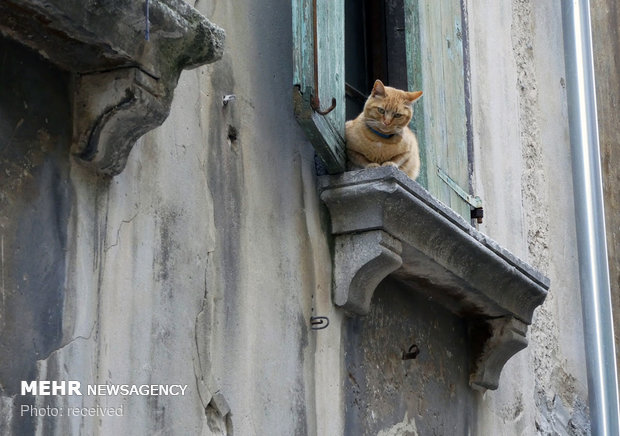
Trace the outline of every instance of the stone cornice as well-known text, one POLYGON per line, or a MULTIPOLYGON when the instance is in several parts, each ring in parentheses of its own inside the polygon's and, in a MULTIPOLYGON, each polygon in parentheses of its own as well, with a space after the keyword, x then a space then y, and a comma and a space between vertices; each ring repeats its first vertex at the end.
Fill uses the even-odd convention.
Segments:
POLYGON ((550 283, 546 277, 480 232, 446 206, 435 199, 418 184, 393 167, 381 167, 320 178, 321 198, 329 208, 334 239, 334 302, 349 313, 363 315, 369 312, 373 293, 378 283, 389 275, 406 287, 426 295, 469 322, 473 356, 470 380, 472 386, 482 389, 497 389, 501 368, 511 356, 527 345, 526 331, 535 310, 545 299, 550 283))
POLYGON ((149 40, 145 39, 146 18, 145 1, 123 0, 103 0, 96 2, 86 2, 82 0, 6 0, 0 3, 0 33, 33 49, 62 69, 75 73, 73 118, 74 136, 72 151, 83 163, 104 174, 115 175, 123 170, 129 153, 136 140, 146 132, 160 125, 168 115, 174 91, 181 71, 218 60, 223 53, 224 32, 182 0, 149 0, 149 40))

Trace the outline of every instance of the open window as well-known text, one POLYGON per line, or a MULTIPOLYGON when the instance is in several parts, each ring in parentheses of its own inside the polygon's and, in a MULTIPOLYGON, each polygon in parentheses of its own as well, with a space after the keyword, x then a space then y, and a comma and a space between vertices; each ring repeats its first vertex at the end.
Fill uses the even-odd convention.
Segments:
POLYGON ((416 104, 411 126, 419 139, 422 165, 418 181, 438 199, 466 218, 470 218, 472 209, 480 208, 480 204, 472 202, 471 189, 472 165, 467 104, 468 85, 466 81, 468 68, 466 53, 467 43, 464 28, 464 12, 460 0, 452 0, 443 2, 411 0, 345 0, 345 70, 347 109, 347 119, 354 118, 362 109, 365 100, 370 93, 376 78, 390 86, 411 91, 424 90, 424 97, 416 104))
POLYGON ((398 287, 426 296, 466 323, 470 357, 470 385, 480 390, 497 388, 501 370, 507 360, 527 345, 526 332, 534 311, 545 299, 549 286, 548 279, 475 229, 469 220, 481 212, 480 199, 471 194, 472 167, 466 20, 465 2, 460 0, 292 0, 294 13, 295 105, 296 115, 330 174, 319 179, 320 196, 330 212, 334 249, 333 302, 350 314, 365 315, 369 313, 375 290, 386 279, 398 287), (345 173, 344 122, 358 115, 376 78, 396 88, 424 91, 424 97, 416 104, 411 126, 418 136, 421 152, 422 170, 416 184, 396 168, 384 167, 345 173))
POLYGON ((359 115, 375 80, 380 78, 385 84, 401 89, 424 90, 424 97, 416 104, 411 127, 418 136, 421 152, 421 173, 417 181, 438 199, 465 218, 480 217, 481 201, 471 193, 472 165, 469 113, 467 47, 464 6, 460 0, 441 2, 429 0, 333 0, 294 0, 294 11, 296 112, 330 174, 339 173, 345 170, 344 121, 359 115))
POLYGON ((347 119, 353 119, 360 113, 376 79, 380 79, 385 84, 399 89, 412 90, 415 85, 408 80, 405 13, 403 0, 382 1, 360 0, 345 0, 345 80, 347 119))

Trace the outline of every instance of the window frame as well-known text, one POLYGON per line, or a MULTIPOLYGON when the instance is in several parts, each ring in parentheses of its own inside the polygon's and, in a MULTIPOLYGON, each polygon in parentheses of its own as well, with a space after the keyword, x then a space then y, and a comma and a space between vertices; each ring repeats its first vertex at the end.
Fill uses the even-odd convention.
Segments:
MULTIPOLYGON (((405 73, 408 91, 423 90, 425 95, 415 106, 411 127, 418 137, 422 165, 418 182, 439 200, 467 219, 473 218, 472 210, 482 201, 473 195, 473 151, 471 123, 468 44, 467 39, 467 12, 464 0, 437 2, 433 0, 386 0, 384 10, 394 9, 396 2, 405 17, 395 20, 386 13, 382 18, 386 23, 405 22, 405 73)), ((344 125, 346 114, 346 94, 360 93, 346 83, 345 57, 345 0, 293 0, 294 78, 294 104, 296 116, 325 166, 328 173, 333 174, 344 172, 346 168, 344 125), (336 104, 334 110, 325 115, 320 113, 333 99, 336 104), (320 104, 316 105, 315 96, 319 96, 320 104)), ((387 45, 391 37, 386 30, 382 44, 387 45)))

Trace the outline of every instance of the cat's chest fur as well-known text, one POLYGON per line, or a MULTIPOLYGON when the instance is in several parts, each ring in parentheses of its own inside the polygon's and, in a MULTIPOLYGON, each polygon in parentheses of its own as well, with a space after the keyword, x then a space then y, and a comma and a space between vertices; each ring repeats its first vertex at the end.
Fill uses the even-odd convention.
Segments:
POLYGON ((408 126, 413 112, 411 105, 422 95, 422 91, 412 92, 404 91, 384 86, 380 80, 376 80, 371 94, 365 104, 362 112, 354 119, 346 122, 345 131, 346 149, 349 169, 369 168, 388 165, 397 167, 413 179, 417 177, 420 166, 419 153, 417 139, 408 126))
POLYGON ((366 126, 362 119, 356 119, 346 122, 346 139, 348 148, 363 155, 369 160, 376 163, 381 164, 400 154, 405 153, 411 150, 411 141, 416 139, 408 128, 403 129, 401 133, 385 138, 379 136, 366 126))

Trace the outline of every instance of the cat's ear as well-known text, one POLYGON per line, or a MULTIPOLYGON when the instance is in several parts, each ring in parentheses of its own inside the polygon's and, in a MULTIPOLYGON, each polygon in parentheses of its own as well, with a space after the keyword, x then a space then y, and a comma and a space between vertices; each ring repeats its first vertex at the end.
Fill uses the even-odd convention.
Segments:
POLYGON ((374 84, 371 95, 373 97, 385 97, 385 89, 384 85, 381 81, 377 79, 374 84))
POLYGON ((421 91, 417 91, 413 92, 406 92, 406 100, 411 104, 413 103, 422 96, 423 92, 421 91))

